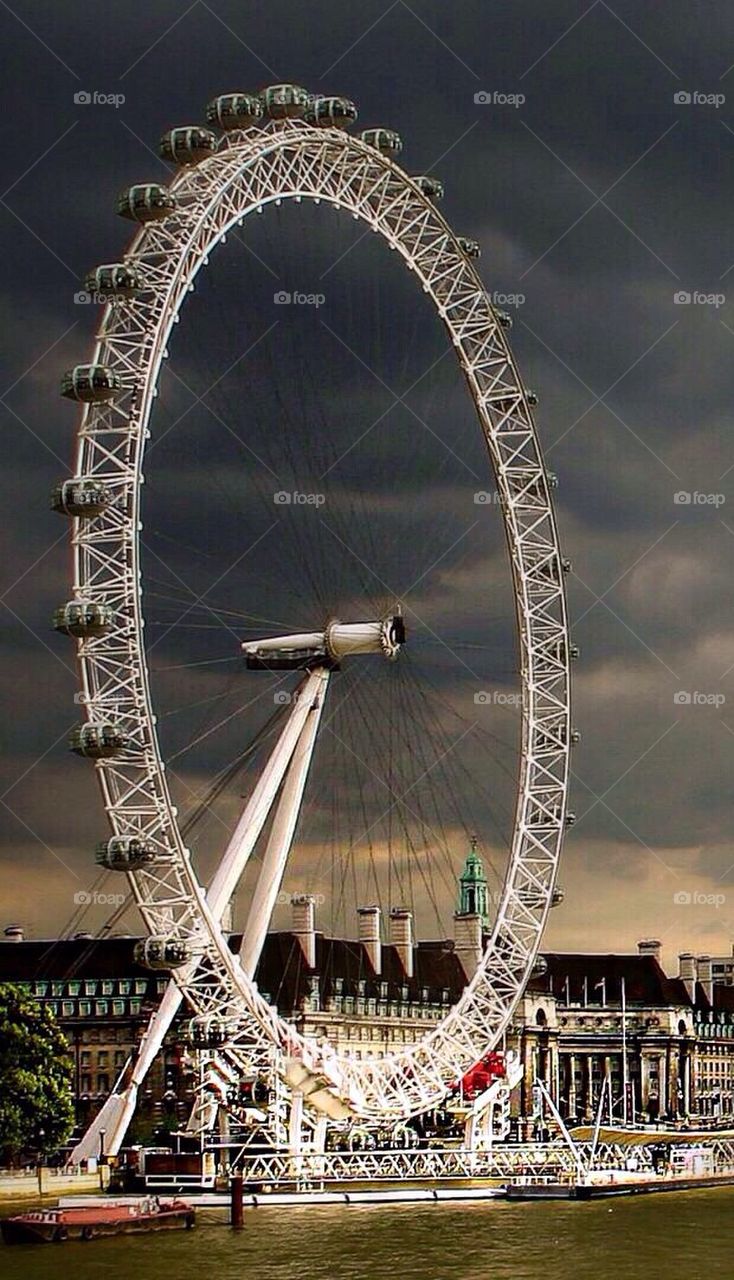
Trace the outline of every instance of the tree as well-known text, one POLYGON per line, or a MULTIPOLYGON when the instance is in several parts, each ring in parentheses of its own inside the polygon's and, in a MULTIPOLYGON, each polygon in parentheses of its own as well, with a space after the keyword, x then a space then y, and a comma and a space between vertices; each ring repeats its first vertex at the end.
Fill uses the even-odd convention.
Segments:
POLYGON ((50 1010, 30 997, 20 985, 0 983, 0 1150, 6 1163, 15 1162, 22 1153, 46 1154, 56 1150, 69 1136, 74 1124, 72 1093, 73 1066, 68 1044, 50 1010))

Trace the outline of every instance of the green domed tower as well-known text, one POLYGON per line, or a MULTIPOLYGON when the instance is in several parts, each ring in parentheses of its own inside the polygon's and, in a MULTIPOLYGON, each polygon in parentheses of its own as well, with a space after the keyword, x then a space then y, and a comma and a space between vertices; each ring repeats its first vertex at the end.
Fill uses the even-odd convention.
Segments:
POLYGON ((483 929, 489 928, 489 890, 482 860, 477 851, 477 837, 471 837, 471 848, 466 860, 459 882, 459 914, 475 914, 481 917, 483 929))

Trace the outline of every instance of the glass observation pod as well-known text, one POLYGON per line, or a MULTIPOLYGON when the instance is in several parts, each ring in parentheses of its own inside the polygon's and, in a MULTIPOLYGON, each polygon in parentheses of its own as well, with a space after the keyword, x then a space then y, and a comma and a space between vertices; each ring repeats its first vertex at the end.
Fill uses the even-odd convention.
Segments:
POLYGON ((98 844, 95 851, 95 863, 111 871, 125 871, 134 870, 154 863, 157 859, 156 849, 144 842, 139 836, 117 836, 98 844))
POLYGON ((305 115, 306 121, 317 126, 329 126, 344 129, 351 127, 356 121, 358 117, 358 111, 356 105, 349 99, 342 97, 316 97, 312 101, 305 115))
POLYGON ((50 508, 59 514, 77 518, 93 517, 103 512, 109 505, 111 496, 108 489, 101 481, 76 477, 67 479, 57 484, 50 494, 50 508))
POLYGON ((207 122, 225 131, 235 129, 245 129, 253 126, 260 122, 264 113, 263 101, 257 95, 245 93, 231 93, 218 96, 207 104, 206 111, 207 122))
POLYGON ((69 739, 69 746, 72 752, 82 757, 96 760, 112 758, 120 754, 129 744, 128 738, 119 727, 108 723, 87 723, 74 730, 69 739))
POLYGON ((398 155, 403 149, 403 142, 401 137, 396 131, 381 127, 365 130, 359 136, 361 141, 386 155, 398 155))
POLYGON ((53 612, 52 625, 54 630, 62 634, 79 638, 96 637, 103 635, 109 628, 113 619, 113 609, 105 604, 88 601, 71 601, 53 612))
POLYGON ((181 166, 196 164, 214 154, 220 144, 217 136, 210 130, 197 126, 175 127, 165 133, 160 140, 159 149, 162 157, 181 166))
POLYGON ((113 400, 123 387, 119 376, 111 367, 100 365, 77 365, 63 375, 61 383, 61 395, 66 398, 86 403, 102 403, 113 400))
POLYGON ((526 401, 530 407, 537 407, 539 403, 539 397, 536 391, 530 389, 526 389, 526 401))
POLYGON ((303 117, 309 106, 310 96, 306 88, 293 84, 277 84, 264 88, 260 95, 266 115, 275 120, 303 117))
POLYGON ((442 199, 444 195, 444 187, 442 182, 434 176, 428 175, 418 175, 412 179, 426 197, 432 200, 438 201, 442 199))
POLYGON ((513 324, 513 320, 509 313, 502 311, 496 311, 495 314, 498 322, 504 329, 511 329, 513 324))
POLYGON ((120 216, 141 223, 145 223, 165 219, 176 207, 175 195, 165 187, 158 184, 141 184, 132 186, 123 191, 118 198, 117 211, 120 216))
POLYGON ((478 259, 481 255, 481 246, 477 240, 466 237, 460 236, 456 238, 462 251, 467 258, 478 259))
MULTIPOLYGON (((542 906, 546 896, 538 890, 529 887, 518 890, 518 896, 523 905, 532 908, 542 906)), ((563 903, 565 896, 564 891, 559 888, 555 888, 551 896, 550 907, 555 908, 563 903)))
POLYGON ((132 266, 125 263, 102 264, 87 274, 84 285, 86 291, 103 299, 124 299, 135 298, 142 292, 141 281, 138 271, 132 266))
POLYGON ((191 1020, 188 1030, 188 1041, 192 1048, 199 1050, 214 1049, 222 1046, 228 1040, 227 1025, 220 1019, 214 1016, 202 1016, 191 1020))
POLYGON ((136 944, 134 950, 134 959, 136 963, 150 969, 159 970, 167 970, 179 967, 191 960, 191 953, 189 948, 184 942, 162 938, 151 937, 136 944))

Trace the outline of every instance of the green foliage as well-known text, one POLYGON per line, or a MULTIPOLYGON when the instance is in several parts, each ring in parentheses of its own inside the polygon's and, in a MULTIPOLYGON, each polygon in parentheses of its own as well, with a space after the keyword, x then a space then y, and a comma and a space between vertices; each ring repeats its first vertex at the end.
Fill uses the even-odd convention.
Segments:
POLYGON ((33 999, 18 985, 0 983, 0 1149, 6 1162, 14 1160, 23 1153, 52 1153, 68 1138, 74 1123, 72 1095, 73 1066, 68 1044, 49 1009, 33 999))

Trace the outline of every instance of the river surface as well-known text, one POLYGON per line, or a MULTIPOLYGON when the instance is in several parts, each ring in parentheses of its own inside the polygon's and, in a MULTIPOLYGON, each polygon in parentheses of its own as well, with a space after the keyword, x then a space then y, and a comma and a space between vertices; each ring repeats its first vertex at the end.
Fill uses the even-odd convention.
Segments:
POLYGON ((201 1212, 195 1231, 53 1245, 0 1247, 0 1276, 5 1280, 175 1280, 393 1280, 607 1280, 734 1280, 734 1187, 585 1203, 479 1203, 474 1205, 352 1206, 245 1210, 245 1227, 238 1233, 201 1212))

